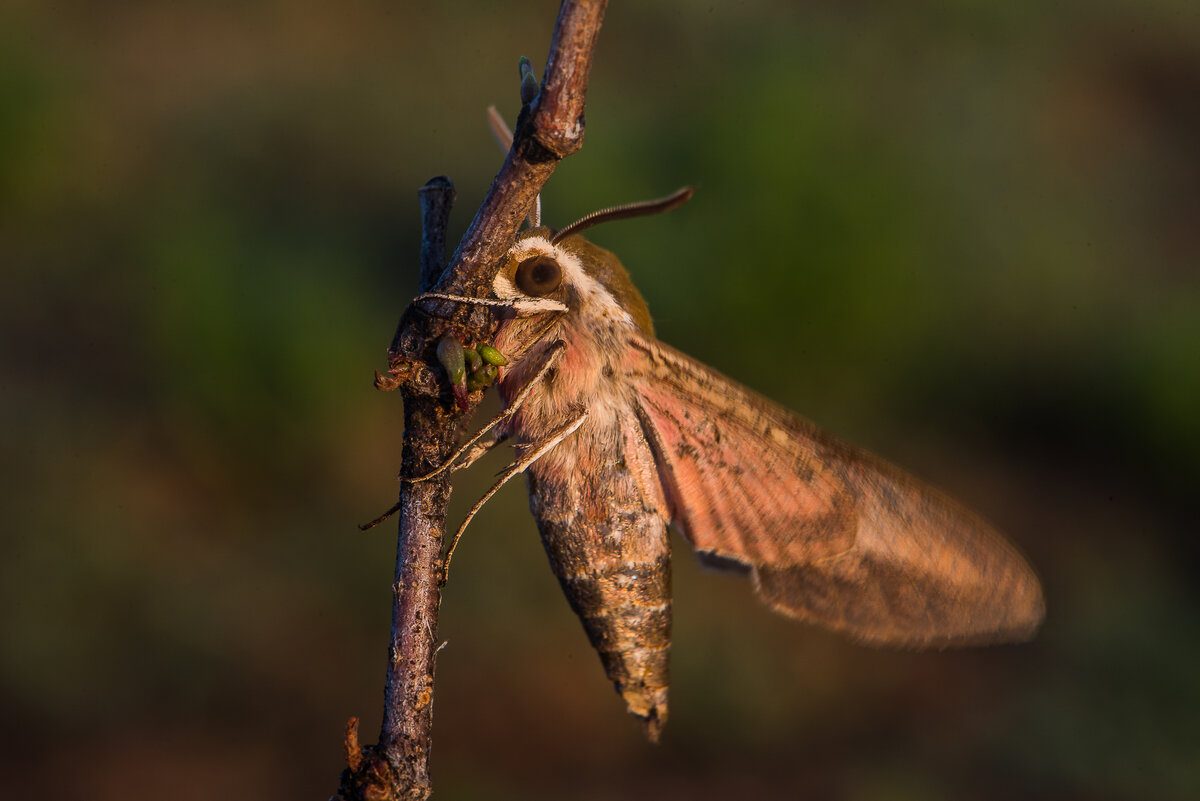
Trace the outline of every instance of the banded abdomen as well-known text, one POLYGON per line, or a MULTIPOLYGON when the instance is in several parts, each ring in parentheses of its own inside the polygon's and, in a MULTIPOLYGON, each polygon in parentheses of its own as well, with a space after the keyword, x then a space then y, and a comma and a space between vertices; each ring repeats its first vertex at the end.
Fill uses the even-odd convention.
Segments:
POLYGON ((656 739, 667 716, 671 616, 670 543, 652 458, 635 420, 591 418, 573 436, 555 449, 557 458, 537 462, 528 470, 531 505, 548 557, 566 595, 601 658, 607 674, 633 714, 644 720, 650 738, 656 739))

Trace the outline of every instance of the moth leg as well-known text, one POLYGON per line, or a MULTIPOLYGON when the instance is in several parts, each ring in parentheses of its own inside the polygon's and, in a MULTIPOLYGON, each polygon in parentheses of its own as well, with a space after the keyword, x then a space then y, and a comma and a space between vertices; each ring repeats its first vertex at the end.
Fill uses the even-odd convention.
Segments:
POLYGON ((470 510, 451 539, 443 561, 441 583, 445 585, 448 575, 448 569, 454 551, 468 524, 488 500, 511 479, 522 472, 579 428, 589 415, 585 409, 540 440, 520 446, 526 450, 505 469, 498 480, 470 510))
POLYGON ((493 419, 486 426, 473 436, 442 464, 425 475, 409 478, 402 476, 397 477, 403 483, 422 483, 448 470, 455 471, 468 468, 484 455, 505 441, 508 436, 490 430, 507 416, 502 414, 493 419))
POLYGON ((453 454, 446 462, 425 475, 401 480, 411 483, 423 482, 438 475, 453 466, 460 457, 467 455, 469 460, 453 469, 461 469, 468 466, 493 447, 502 441, 503 437, 494 437, 487 442, 479 442, 499 424, 517 412, 533 390, 558 362, 562 357, 566 349, 566 343, 560 340, 550 345, 544 362, 532 379, 520 390, 508 407, 490 421, 453 454))
MULTIPOLYGON (((473 444, 460 449, 458 453, 461 454, 461 461, 450 470, 454 471, 468 469, 483 456, 498 446, 504 443, 508 438, 507 434, 492 431, 488 436, 473 444)), ((414 483, 425 480, 425 476, 411 480, 414 483)))
POLYGON ((417 296, 412 302, 414 304, 426 300, 442 300, 451 301, 474 305, 501 307, 514 307, 514 302, 510 300, 505 300, 471 297, 435 292, 428 292, 417 296))
POLYGON ((427 292, 416 297, 411 303, 415 304, 427 300, 442 300, 474 305, 506 308, 514 310, 519 317, 552 312, 564 312, 569 309, 564 303, 548 298, 521 298, 503 299, 481 298, 449 294, 437 292, 427 292))
MULTIPOLYGON (((505 441, 508 435, 500 435, 494 434, 481 442, 480 440, 486 429, 474 437, 443 464, 430 473, 420 477, 410 479, 400 478, 403 483, 415 483, 424 481, 437 475, 450 468, 456 470, 468 468, 481 457, 505 441), (462 456, 462 461, 456 465, 455 463, 462 456)), ((366 531, 386 521, 400 509, 402 501, 398 500, 395 504, 382 514, 368 523, 359 524, 358 528, 362 531, 366 531)))
MULTIPOLYGON (((507 408, 494 418, 466 442, 448 459, 441 465, 425 475, 412 478, 399 477, 402 482, 417 483, 428 480, 449 469, 462 469, 468 467, 493 448, 502 443, 506 437, 494 435, 486 440, 480 441, 496 426, 513 415, 521 406, 539 383, 560 360, 566 348, 566 343, 560 340, 549 345, 545 361, 533 378, 521 389, 507 408), (456 466, 456 462, 464 457, 464 461, 456 466)), ((385 521, 399 510, 402 502, 398 502, 374 520, 357 526, 360 530, 366 531, 385 521)))

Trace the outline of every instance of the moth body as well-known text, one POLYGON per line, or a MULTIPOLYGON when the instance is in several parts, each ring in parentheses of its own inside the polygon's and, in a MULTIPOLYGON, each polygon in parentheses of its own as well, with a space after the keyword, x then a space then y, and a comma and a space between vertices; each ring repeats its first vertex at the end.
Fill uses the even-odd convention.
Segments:
MULTIPOLYGON (((515 264, 544 253, 562 267, 562 300, 567 308, 546 329, 542 320, 517 317, 503 325, 496 344, 503 353, 521 353, 498 385, 506 404, 533 377, 550 343, 562 342, 567 347, 555 368, 509 421, 507 433, 519 443, 534 443, 544 438, 575 410, 587 408, 588 416, 579 429, 532 465, 526 473, 532 508, 551 566, 628 709, 643 720, 655 740, 666 719, 671 617, 670 556, 667 514, 650 449, 632 412, 633 396, 620 364, 631 332, 639 330, 634 318, 599 280, 586 272, 578 255, 537 235, 519 242, 510 257, 515 264), (539 337, 532 343, 522 341, 532 335, 539 337)), ((503 270, 497 278, 497 296, 511 295, 512 280, 503 270)), ((594 257, 596 248, 577 237, 572 244, 594 257)))
POLYGON ((495 344, 512 362, 500 372, 499 386, 504 403, 512 405, 532 380, 538 379, 504 425, 520 453, 546 448, 569 421, 582 421, 527 468, 530 504, 552 567, 617 690, 655 739, 666 718, 671 615, 669 525, 673 523, 705 560, 749 572, 756 594, 774 610, 872 643, 922 647, 1028 639, 1036 631, 1044 612, 1040 583, 1020 554, 993 528, 962 506, 882 460, 844 444, 807 421, 656 340, 646 306, 617 258, 576 235, 563 238, 538 227, 521 233, 495 279, 494 295, 507 305, 495 344))

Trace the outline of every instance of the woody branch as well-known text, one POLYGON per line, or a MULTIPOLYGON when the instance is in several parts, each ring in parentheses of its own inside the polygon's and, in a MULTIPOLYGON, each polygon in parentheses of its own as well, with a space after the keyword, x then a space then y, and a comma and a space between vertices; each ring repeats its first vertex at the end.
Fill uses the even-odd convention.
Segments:
MULTIPOLYGON (((444 253, 444 228, 454 190, 445 179, 434 179, 421 190, 424 237, 422 249, 421 291, 481 297, 487 294, 502 259, 558 161, 581 148, 584 129, 583 109, 594 48, 607 0, 563 0, 557 19, 540 92, 519 114, 511 150, 446 270, 440 269, 444 253)), ((433 695, 444 525, 450 490, 448 472, 426 482, 402 484, 398 509, 400 518, 383 720, 378 745, 359 747, 357 719, 351 719, 344 736, 348 767, 343 773, 335 799, 427 799, 431 792, 428 765, 431 743, 433 695)), ((402 461, 404 475, 423 475, 448 459, 482 393, 471 393, 467 410, 457 408, 435 357, 436 343, 448 332, 466 342, 489 341, 496 324, 486 307, 447 305, 436 314, 410 306, 402 316, 389 351, 389 375, 377 378, 379 389, 400 389, 404 401, 405 427, 402 461)))

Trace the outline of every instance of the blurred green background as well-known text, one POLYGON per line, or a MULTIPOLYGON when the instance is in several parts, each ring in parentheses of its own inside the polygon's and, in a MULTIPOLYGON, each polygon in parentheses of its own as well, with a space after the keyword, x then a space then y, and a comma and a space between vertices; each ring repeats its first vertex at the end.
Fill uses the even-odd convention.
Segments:
MULTIPOLYGON (((594 240, 620 254, 649 301, 663 339, 958 495, 1010 532, 1044 576, 1050 614, 1031 645, 925 654, 867 649, 769 615, 739 578, 704 572, 678 547, 672 714, 663 745, 650 747, 611 689, 547 567, 520 486, 510 487, 483 512, 464 541, 443 606, 433 769, 438 799, 1179 799, 1200 797, 1200 654, 1196 503, 1200 425, 1200 17, 1194 0, 1094 0, 1090 2, 683 2, 613 3, 595 60, 584 151, 563 164, 543 194, 548 221, 561 225, 601 206, 658 196, 688 182, 700 190, 683 211, 596 230, 594 240)), ((0 555, 0 796, 96 799, 324 798, 336 788, 345 718, 360 714, 367 742, 378 729, 388 627, 395 529, 355 530, 394 500, 401 438, 401 399, 371 389, 399 312, 416 290, 417 186, 446 172, 460 191, 452 232, 456 242, 501 161, 483 120, 488 103, 516 116, 518 56, 544 63, 556 2, 7 2, 0 13, 0 227, 4 533, 0 555)), ((460 477, 450 517, 457 521, 508 455, 502 453, 460 477)))

